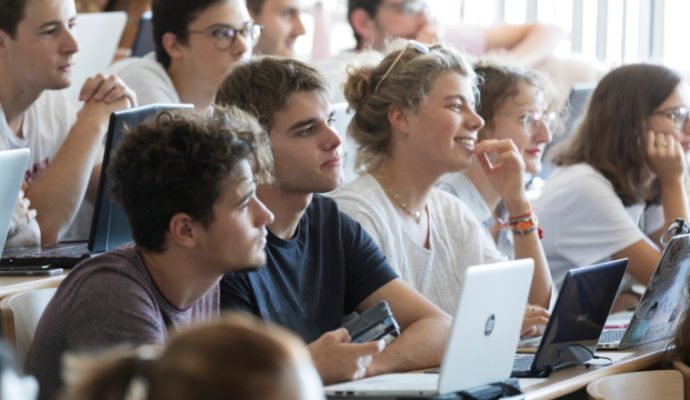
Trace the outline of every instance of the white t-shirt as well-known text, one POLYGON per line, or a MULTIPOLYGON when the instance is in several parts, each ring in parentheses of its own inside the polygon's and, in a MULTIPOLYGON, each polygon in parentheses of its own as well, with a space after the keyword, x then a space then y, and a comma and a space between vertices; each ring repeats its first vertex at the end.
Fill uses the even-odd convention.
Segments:
MULTIPOLYGON (((491 230, 496 228, 496 223, 493 216, 493 212, 488 205, 471 180, 464 172, 456 172, 443 175, 439 181, 437 187, 454 195, 464 202, 474 214, 477 219, 487 231, 491 236, 491 230)), ((496 244, 499 251, 508 259, 514 259, 514 248, 512 232, 508 226, 504 226, 498 233, 496 244)), ((509 217, 506 209, 501 202, 498 208, 498 214, 500 219, 506 221, 509 217)))
POLYGON ((181 102, 178 94, 170 77, 164 67, 155 58, 155 53, 151 52, 143 57, 134 57, 122 60, 117 62, 110 67, 109 72, 118 76, 135 92, 139 106, 156 103, 160 103, 177 104, 181 102))
POLYGON ((456 308, 465 271, 468 266, 505 260, 491 239, 469 209, 458 199, 447 193, 437 189, 433 190, 428 203, 429 222, 430 228, 429 237, 430 249, 426 249, 412 240, 403 227, 396 210, 377 181, 369 174, 364 174, 357 179, 332 193, 341 210, 360 223, 378 244, 393 268, 405 281, 445 311, 452 315, 456 308))
POLYGON ((539 198, 535 201, 535 209, 544 232, 542 243, 550 268, 554 282, 559 288, 569 268, 589 265, 609 259, 611 255, 646 237, 639 227, 643 217, 645 205, 641 203, 625 207, 620 199, 616 194, 610 181, 588 164, 582 163, 564 167, 558 167, 548 179, 539 198))
MULTIPOLYGON (((44 91, 25 113, 22 125, 23 138, 18 138, 10 129, 3 111, 0 120, 0 133, 2 133, 0 148, 14 149, 21 148, 30 148, 31 152, 29 165, 26 172, 25 180, 29 183, 47 168, 63 143, 76 120, 77 110, 67 98, 64 91, 44 91)), ((59 240, 87 240, 94 206, 87 202, 82 202, 77 214, 66 232, 61 236, 59 240)), ((96 160, 98 164, 102 160, 102 156, 96 160)))

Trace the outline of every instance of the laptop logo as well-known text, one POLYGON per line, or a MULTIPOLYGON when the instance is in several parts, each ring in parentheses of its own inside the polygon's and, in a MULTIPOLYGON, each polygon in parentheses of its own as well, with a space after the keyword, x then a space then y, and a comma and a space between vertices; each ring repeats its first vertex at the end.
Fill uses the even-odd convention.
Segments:
POLYGON ((494 314, 491 314, 488 318, 485 324, 484 333, 486 337, 490 336, 494 329, 495 324, 495 320, 496 318, 494 314))

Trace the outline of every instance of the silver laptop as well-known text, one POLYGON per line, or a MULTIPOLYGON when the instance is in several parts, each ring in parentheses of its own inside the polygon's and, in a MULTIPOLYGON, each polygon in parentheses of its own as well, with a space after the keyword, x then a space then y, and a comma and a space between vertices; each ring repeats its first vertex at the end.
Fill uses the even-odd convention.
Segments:
POLYGON ((690 234, 676 236, 669 242, 663 252, 656 270, 643 296, 637 306, 626 328, 605 329, 600 338, 598 345, 598 349, 623 349, 671 337, 674 333, 681 316, 686 308, 688 299, 686 286, 690 272, 690 234))
POLYGON ((11 220, 16 204, 18 198, 18 194, 22 184, 29 161, 30 151, 27 147, 22 149, 0 151, 0 170, 2 173, 0 176, 0 256, 2 255, 3 249, 6 241, 11 220))
POLYGON ((328 396, 392 396, 405 397, 442 395, 496 382, 509 378, 532 278, 534 266, 532 259, 524 259, 471 267, 467 270, 449 338, 444 354, 439 373, 414 373, 388 374, 356 381, 327 386, 325 390, 328 396))

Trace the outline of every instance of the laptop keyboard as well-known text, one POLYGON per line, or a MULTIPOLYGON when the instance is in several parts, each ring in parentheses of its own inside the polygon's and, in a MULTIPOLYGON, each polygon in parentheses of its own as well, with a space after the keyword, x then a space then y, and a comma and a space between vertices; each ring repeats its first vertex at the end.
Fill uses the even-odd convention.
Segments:
POLYGON ((534 355, 530 354, 516 354, 514 360, 513 371, 529 371, 534 361, 534 355))
POLYGON ((86 242, 71 246, 62 246, 51 249, 37 249, 37 251, 23 254, 13 255, 12 258, 17 259, 51 258, 82 258, 85 254, 89 254, 86 242))
POLYGON ((599 344, 608 343, 616 343, 621 341, 625 333, 626 329, 610 329, 608 330, 604 330, 599 339, 599 344))

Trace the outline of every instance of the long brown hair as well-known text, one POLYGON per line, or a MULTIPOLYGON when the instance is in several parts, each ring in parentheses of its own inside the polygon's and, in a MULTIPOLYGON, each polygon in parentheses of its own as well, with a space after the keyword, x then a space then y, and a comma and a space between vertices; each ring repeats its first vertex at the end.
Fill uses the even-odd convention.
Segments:
POLYGON ((577 128, 572 139, 564 144, 555 160, 556 165, 570 165, 578 163, 587 163, 605 176, 612 184, 617 195, 626 206, 636 203, 653 201, 658 195, 658 188, 656 184, 649 185, 651 174, 647 161, 645 139, 649 129, 647 119, 672 93, 682 79, 678 73, 661 65, 647 64, 631 64, 614 69, 605 76, 597 86, 590 100, 585 117, 577 128))

